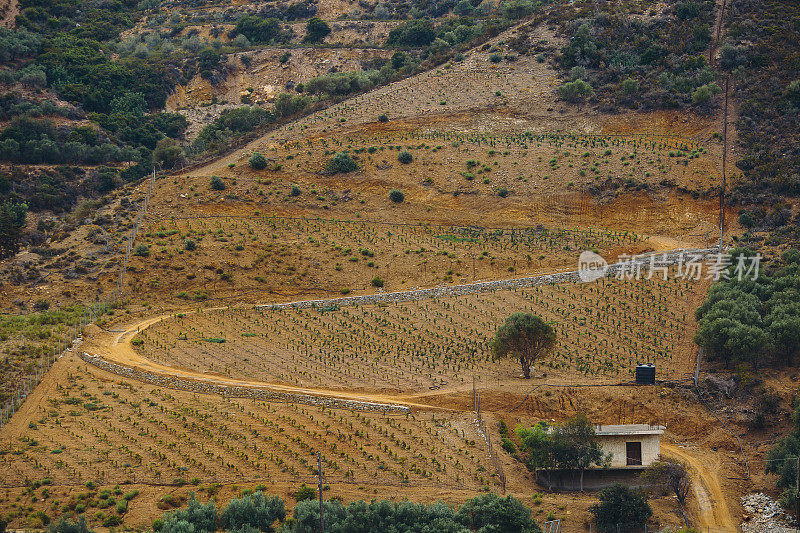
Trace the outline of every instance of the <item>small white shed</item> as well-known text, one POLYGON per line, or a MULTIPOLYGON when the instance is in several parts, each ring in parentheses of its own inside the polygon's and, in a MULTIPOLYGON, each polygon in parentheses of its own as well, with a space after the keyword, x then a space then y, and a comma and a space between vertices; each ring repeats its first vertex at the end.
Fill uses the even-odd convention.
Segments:
POLYGON ((660 453, 660 439, 665 430, 665 426, 655 426, 647 424, 628 424, 624 425, 603 425, 595 427, 596 438, 598 443, 605 453, 611 454, 610 468, 645 468, 657 460, 660 453))

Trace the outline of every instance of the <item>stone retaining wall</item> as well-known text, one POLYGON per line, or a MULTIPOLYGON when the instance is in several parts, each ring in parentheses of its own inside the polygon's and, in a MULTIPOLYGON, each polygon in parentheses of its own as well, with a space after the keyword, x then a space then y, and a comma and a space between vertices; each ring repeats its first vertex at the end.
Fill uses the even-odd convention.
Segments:
MULTIPOLYGON (((458 296, 491 291, 524 288, 555 283, 581 282, 578 271, 572 271, 530 277, 437 287, 405 291, 314 300, 307 300, 283 303, 255 305, 256 309, 291 309, 318 308, 407 302, 430 298, 458 296)), ((677 264, 691 256, 702 259, 720 252, 717 247, 705 249, 677 250, 636 256, 632 264, 623 262, 609 265, 605 276, 614 276, 629 268, 640 268, 644 270, 654 262, 656 266, 669 266, 677 264)))
POLYGON ((98 356, 78 351, 82 360, 108 372, 141 382, 168 388, 204 394, 218 394, 224 397, 299 403, 330 408, 377 412, 388 414, 405 414, 411 411, 408 406, 361 401, 341 398, 279 391, 263 387, 224 385, 200 379, 186 379, 160 373, 152 372, 110 362, 98 356))

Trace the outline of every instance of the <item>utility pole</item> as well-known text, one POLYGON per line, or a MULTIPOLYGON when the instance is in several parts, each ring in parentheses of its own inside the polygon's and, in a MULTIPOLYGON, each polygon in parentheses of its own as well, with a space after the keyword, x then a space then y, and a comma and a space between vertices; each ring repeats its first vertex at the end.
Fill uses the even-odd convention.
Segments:
POLYGON ((321 452, 318 452, 318 482, 319 496, 320 518, 320 533, 324 533, 324 525, 323 502, 323 494, 322 475, 322 471, 321 452))

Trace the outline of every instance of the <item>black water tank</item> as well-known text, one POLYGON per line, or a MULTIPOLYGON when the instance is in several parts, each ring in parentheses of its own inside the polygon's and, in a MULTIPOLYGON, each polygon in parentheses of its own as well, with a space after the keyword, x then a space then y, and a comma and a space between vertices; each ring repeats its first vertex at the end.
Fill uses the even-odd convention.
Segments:
POLYGON ((655 365, 650 363, 640 364, 636 366, 635 375, 635 380, 636 384, 643 385, 655 385, 655 380, 656 370, 655 365))

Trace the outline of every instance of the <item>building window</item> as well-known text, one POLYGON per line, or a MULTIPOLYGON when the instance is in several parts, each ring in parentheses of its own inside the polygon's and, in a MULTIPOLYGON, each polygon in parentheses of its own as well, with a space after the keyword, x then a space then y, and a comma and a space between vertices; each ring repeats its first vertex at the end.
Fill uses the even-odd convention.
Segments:
POLYGON ((626 464, 629 466, 642 466, 642 459, 641 442, 626 442, 626 464))

